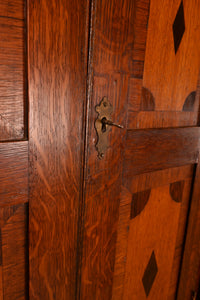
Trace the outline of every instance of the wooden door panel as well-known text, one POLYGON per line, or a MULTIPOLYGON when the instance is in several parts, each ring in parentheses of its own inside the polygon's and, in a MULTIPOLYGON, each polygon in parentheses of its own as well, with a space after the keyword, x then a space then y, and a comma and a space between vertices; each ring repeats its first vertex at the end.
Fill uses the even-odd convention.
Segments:
POLYGON ((0 207, 0 295, 1 299, 9 300, 13 299, 18 299, 22 300, 28 299, 28 250, 28 207, 27 203, 13 206, 0 207))
POLYGON ((22 142, 18 142, 0 143, 0 225, 0 298, 3 299, 27 299, 28 291, 28 144, 27 140, 22 142))
POLYGON ((200 265, 200 238, 199 240, 200 234, 200 187, 199 183, 200 177, 200 163, 196 167, 194 183, 194 187, 192 193, 192 199, 190 208, 190 212, 188 222, 186 240, 184 250, 180 275, 180 282, 177 293, 177 299, 180 300, 185 299, 189 299, 195 296, 197 300, 199 295, 200 265))
POLYGON ((2 143, 0 145, 0 171, 1 169, 0 176, 0 206, 8 206, 17 204, 22 203, 26 203, 28 200, 28 144, 27 140, 22 142, 18 142, 2 143))
POLYGON ((76 299, 76 282, 77 246, 79 206, 82 195, 82 169, 84 150, 84 139, 83 135, 86 87, 87 61, 88 10, 88 0, 68 1, 64 0, 42 1, 29 0, 29 62, 28 66, 29 76, 30 117, 29 128, 29 165, 30 187, 29 222, 30 299, 76 299))
MULTIPOLYGON (((141 196, 133 194, 132 199, 130 217, 128 243, 127 247, 126 270, 124 285, 124 294, 123 299, 144 299, 148 296, 149 299, 167 299, 174 255, 175 255, 174 250, 177 236, 179 216, 180 212, 182 198, 182 194, 187 195, 187 202, 189 199, 191 184, 187 185, 187 189, 183 189, 185 182, 183 181, 178 181, 169 185, 163 186, 155 189, 151 189, 149 199, 143 199, 147 202, 143 210, 134 207, 132 206, 137 206, 137 201, 142 201, 141 196), (174 196, 172 192, 173 184, 177 194, 177 186, 180 186, 179 194, 174 196)), ((145 195, 143 191, 142 195, 145 195)))
MULTIPOLYGON (((135 76, 130 77, 129 86, 129 105, 128 128, 151 128, 168 127, 191 126, 197 124, 199 100, 199 87, 197 87, 198 81, 200 62, 199 47, 199 12, 199 2, 193 1, 174 1, 172 4, 171 1, 161 1, 153 0, 150 4, 147 39, 143 71, 144 75, 139 78, 135 76), (175 51, 174 41, 178 41, 180 46, 175 51), (180 32, 183 28, 183 35, 179 37, 175 31, 180 32), (175 21, 178 14, 178 25, 175 21), (182 8, 182 15, 180 12, 182 8)), ((145 44, 141 44, 145 48, 145 44)))
MULTIPOLYGON (((144 69, 143 82, 143 86, 149 90, 153 94, 155 101, 155 111, 182 111, 185 102, 188 96, 191 92, 196 91, 197 82, 199 73, 200 60, 199 51, 200 46, 199 33, 200 20, 199 19, 200 3, 194 0, 190 1, 182 1, 178 0, 171 2, 170 0, 164 1, 154 0, 150 2, 150 10, 149 19, 144 69), (176 42, 178 42, 177 49, 175 47, 176 42)), ((197 103, 192 103, 190 110, 198 111, 198 100, 197 103)))
POLYGON ((0 38, 1 42, 0 57, 0 141, 13 140, 19 140, 27 138, 27 93, 26 84, 27 80, 26 75, 26 36, 25 34, 26 30, 25 1, 23 0, 14 1, 2 0, 0 3, 0 38))
MULTIPOLYGON (((129 264, 127 264, 127 252, 130 234, 131 210, 142 213, 148 201, 142 201, 142 198, 148 200, 152 189, 155 190, 163 188, 167 190, 166 192, 169 196, 170 190, 170 184, 173 188, 173 183, 178 182, 184 183, 184 191, 182 194, 181 208, 179 214, 179 224, 176 237, 176 243, 174 247, 173 262, 173 266, 171 270, 170 281, 170 285, 168 280, 169 291, 168 295, 169 299, 174 299, 177 286, 177 282, 182 254, 182 249, 185 232, 185 225, 188 211, 189 199, 188 191, 190 190, 191 182, 193 175, 194 165, 188 165, 186 166, 173 168, 169 169, 161 170, 154 172, 137 175, 132 177, 132 181, 128 181, 124 177, 120 200, 118 231, 116 248, 115 265, 112 300, 123 299, 123 293, 125 293, 124 286, 125 280, 126 268, 129 268, 129 264), (137 210, 133 208, 134 201, 144 205, 139 205, 137 210), (143 192, 147 190, 147 194, 143 192), (141 196, 138 199, 137 195, 141 196)), ((129 251, 131 255, 131 249, 136 245, 133 241, 129 251)), ((153 219, 154 211, 151 212, 150 220, 153 219)), ((140 291, 145 293, 143 285, 140 291)), ((142 283, 142 277, 140 277, 140 288, 142 283)), ((143 224, 139 230, 143 230, 143 224)), ((137 263, 137 259, 134 260, 133 263, 137 263)), ((131 285, 135 286, 134 281, 131 285)), ((143 250, 143 244, 140 243, 143 250)), ((160 246, 158 242, 156 246, 160 246)), ((130 259, 134 259, 130 255, 130 259)), ((129 270, 131 269, 131 264, 129 270)), ((132 226, 133 230, 134 226, 132 226)))
MULTIPOLYGON (((97 140, 94 122, 97 116, 95 111, 95 107, 101 100, 106 95, 115 108, 112 118, 120 124, 125 124, 126 120, 128 78, 127 74, 130 64, 132 69, 134 63, 131 59, 134 39, 134 7, 136 4, 132 1, 121 1, 97 1, 92 5, 91 20, 91 26, 92 30, 91 35, 89 59, 89 80, 88 103, 88 118, 86 148, 86 155, 84 179, 85 183, 84 197, 85 197, 82 209, 82 222, 80 225, 82 228, 82 243, 80 246, 83 248, 82 259, 79 269, 79 287, 78 285, 80 299, 111 299, 112 295, 112 285, 114 266, 114 258, 117 228, 120 189, 121 181, 122 163, 123 143, 125 135, 125 131, 120 131, 115 128, 112 131, 113 135, 109 135, 109 147, 104 159, 99 160, 95 148, 97 140)), ((148 2, 144 1, 142 8, 148 11, 148 2)))
POLYGON ((142 279, 150 258, 150 264, 159 269, 157 259, 160 263, 161 269, 157 272, 154 287, 148 291, 151 299, 174 299, 176 292, 189 203, 194 164, 198 163, 199 129, 192 127, 197 125, 199 101, 199 49, 196 45, 197 31, 199 32, 199 21, 197 17, 198 4, 178 1, 171 2, 147 1, 97 1, 92 2, 89 67, 88 117, 84 182, 85 180, 85 203, 82 210, 82 232, 83 248, 82 263, 80 267, 80 283, 79 291, 80 299, 133 299, 145 299, 148 288, 144 289, 142 279), (113 126, 109 135, 109 146, 103 160, 98 160, 95 145, 97 141, 94 123, 96 116, 95 107, 106 95, 114 108, 112 120, 126 127, 121 131, 113 126), (177 29, 175 25, 184 15, 183 36, 177 38, 177 29), (140 193, 138 206, 131 211, 131 203, 134 193, 140 193), (130 220, 130 215, 134 216, 134 210, 140 211, 142 200, 146 204, 143 212, 130 220), (182 190, 183 197, 177 196, 178 189, 182 190), (145 240, 145 233, 149 229, 149 239, 145 240), (141 266, 140 275, 133 272, 141 266), (182 201, 174 201, 173 198, 182 198, 182 201), (152 227, 148 226, 153 218, 152 227), (191 71, 192 76, 186 82, 191 71), (168 221, 167 226, 162 220, 168 221), (142 246, 137 249, 137 244, 142 246))

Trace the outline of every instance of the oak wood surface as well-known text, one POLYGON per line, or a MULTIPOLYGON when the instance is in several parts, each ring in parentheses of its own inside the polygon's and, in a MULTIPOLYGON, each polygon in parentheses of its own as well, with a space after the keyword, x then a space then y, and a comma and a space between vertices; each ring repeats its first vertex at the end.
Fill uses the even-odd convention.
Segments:
POLYGON ((200 178, 200 167, 199 162, 196 167, 196 171, 194 181, 193 191, 192 192, 191 203, 188 222, 187 232, 184 251, 182 264, 180 273, 180 277, 178 290, 177 299, 180 300, 190 299, 195 293, 197 294, 199 286, 200 278, 200 218, 200 186, 199 182, 200 178))
POLYGON ((6 17, 23 20, 24 18, 24 6, 25 0, 1 0, 0 3, 0 17, 6 17))
MULTIPOLYGON (((150 4, 147 38, 145 56, 141 77, 132 75, 129 82, 129 105, 128 128, 146 128, 192 126, 197 125, 199 101, 199 86, 197 86, 199 78, 200 58, 199 33, 200 29, 199 16, 200 4, 194 0, 190 1, 163 1, 152 0, 150 4), (182 3, 185 29, 177 52, 175 54, 174 46, 173 27, 174 21, 181 2, 182 3), (154 99, 154 111, 148 111, 140 105, 142 98, 142 88, 148 89, 151 93, 154 99), (197 92, 194 98, 193 105, 188 108, 186 101, 191 94, 197 92)), ((143 44, 140 45, 144 52, 143 44)), ((181 24, 178 29, 181 31, 181 24)))
POLYGON ((123 175, 128 182, 134 175, 161 169, 165 169, 178 166, 195 163, 198 161, 198 154, 200 143, 200 131, 199 127, 192 127, 190 128, 182 128, 162 129, 140 130, 133 131, 133 130, 127 132, 126 147, 124 157, 124 171, 123 175))
POLYGON ((0 210, 0 275, 0 299, 5 300, 17 299, 22 300, 28 299, 28 207, 27 202, 23 204, 18 204, 13 206, 1 207, 0 210))
POLYGON ((81 185, 82 172, 81 168, 83 157, 83 130, 84 124, 83 113, 86 93, 88 12, 88 1, 84 0, 68 1, 63 0, 45 1, 38 1, 30 0, 28 13, 29 17, 28 37, 29 43, 29 59, 28 70, 30 107, 29 140, 30 178, 29 235, 30 291, 30 299, 75 299, 78 217, 79 201, 81 201, 81 185))
POLYGON ((146 27, 148 16, 148 5, 149 1, 115 1, 111 1, 92 1, 89 59, 88 123, 86 132, 87 140, 86 146, 85 183, 85 203, 83 206, 83 214, 82 223, 83 229, 82 236, 83 242, 82 246, 83 250, 81 270, 80 286, 79 291, 80 299, 111 299, 112 295, 112 287, 114 267, 117 228, 122 165, 123 146, 125 131, 113 127, 109 135, 109 146, 104 158, 100 161, 95 150, 95 144, 97 140, 96 134, 93 123, 96 117, 95 107, 101 100, 106 95, 108 99, 115 109, 112 115, 112 120, 117 123, 126 125, 127 96, 129 72, 141 77, 141 69, 143 69, 143 65, 146 36, 146 27))
POLYGON ((13 140, 18 140, 25 139, 27 135, 26 129, 27 127, 27 116, 26 118, 27 110, 27 102, 26 79, 26 55, 25 51, 26 47, 26 31, 25 27, 26 23, 25 10, 25 0, 12 1, 6 0, 0 0, 0 38, 1 42, 0 51, 0 141, 13 140))
MULTIPOLYGON (((142 212, 134 218, 130 220, 129 225, 128 240, 126 257, 126 262, 123 293, 123 299, 146 299, 146 295, 145 291, 148 291, 148 299, 168 299, 172 272, 174 271, 173 266, 176 253, 175 252, 181 209, 181 204, 173 200, 170 193, 170 185, 165 185, 151 190, 149 199, 142 212), (156 273, 154 278, 152 277, 152 285, 147 286, 143 280, 146 270, 148 278, 149 277, 153 276, 154 269, 153 265, 149 270, 147 266, 152 253, 154 253, 158 272, 156 273)), ((188 181, 184 181, 183 197, 180 202, 188 203, 189 199, 191 184, 191 179, 188 181)), ((178 273, 176 270, 174 283, 177 283, 178 273)), ((181 226, 185 226, 184 222, 181 226)))
MULTIPOLYGON (((172 2, 169 0, 160 0, 162 1, 152 0, 150 4, 150 14, 149 18, 147 39, 144 70, 143 85, 151 91, 155 98, 156 111, 181 111, 183 107, 185 100, 190 93, 196 90, 200 65, 200 45, 199 34, 200 22, 199 18, 200 2, 195 0, 187 1, 183 1, 185 29, 177 54, 174 50, 173 25, 174 21, 181 2, 177 0, 172 2)), ((198 111, 198 100, 193 110, 198 111)))
MULTIPOLYGON (((175 250, 173 260, 173 266, 171 270, 168 298, 171 299, 175 299, 179 271, 182 254, 182 248, 184 240, 184 235, 188 209, 189 196, 188 193, 190 189, 194 166, 192 165, 188 165, 186 166, 173 168, 137 175, 132 177, 132 181, 127 182, 124 178, 120 199, 119 219, 115 263, 115 267, 112 299, 118 300, 123 298, 125 279, 125 271, 128 267, 127 262, 127 247, 129 234, 131 204, 133 192, 134 193, 140 192, 146 190, 156 189, 163 186, 168 185, 172 182, 179 181, 185 181, 184 186, 185 184, 184 191, 186 193, 181 204, 175 250)), ((135 286, 134 281, 131 285, 135 286)), ((145 243, 143 239, 144 246, 145 248, 145 243)), ((140 225, 144 227, 144 224, 140 225)), ((141 241, 143 238, 141 235, 141 241)))
POLYGON ((22 203, 28 202, 28 144, 27 140, 22 142, 0 143, 0 207, 22 203))

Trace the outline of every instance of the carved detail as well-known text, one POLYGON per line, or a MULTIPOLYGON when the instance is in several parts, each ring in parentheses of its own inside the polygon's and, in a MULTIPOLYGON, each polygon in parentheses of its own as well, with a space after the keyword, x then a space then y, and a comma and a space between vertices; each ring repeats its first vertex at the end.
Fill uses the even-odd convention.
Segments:
POLYGON ((194 106, 196 94, 196 91, 194 91, 190 93, 187 97, 184 103, 183 108, 182 110, 185 111, 192 111, 194 110, 194 106))
POLYGON ((182 200, 183 191, 184 185, 184 181, 179 181, 177 182, 171 183, 170 186, 170 194, 172 199, 176 202, 181 202, 182 200))
POLYGON ((152 189, 149 189, 147 190, 136 193, 135 192, 132 196, 131 208, 130 219, 132 219, 139 215, 146 205, 149 199, 150 194, 151 190, 152 189))
POLYGON ((140 110, 143 111, 154 111, 155 109, 155 100, 153 95, 147 88, 143 87, 142 88, 142 92, 141 99, 140 110))

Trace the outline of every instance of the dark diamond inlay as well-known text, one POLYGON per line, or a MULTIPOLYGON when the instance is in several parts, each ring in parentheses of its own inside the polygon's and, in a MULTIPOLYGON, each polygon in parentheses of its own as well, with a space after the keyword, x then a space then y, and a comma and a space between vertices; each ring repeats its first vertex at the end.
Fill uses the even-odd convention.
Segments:
POLYGON ((183 35, 185 31, 184 11, 183 5, 183 2, 182 0, 180 5, 174 21, 173 26, 173 31, 174 43, 175 53, 177 52, 182 39, 183 35))
POLYGON ((147 297, 148 297, 149 294, 151 289, 156 276, 158 271, 158 269, 157 265, 154 251, 153 251, 150 258, 147 266, 144 273, 142 280, 145 292, 147 297))

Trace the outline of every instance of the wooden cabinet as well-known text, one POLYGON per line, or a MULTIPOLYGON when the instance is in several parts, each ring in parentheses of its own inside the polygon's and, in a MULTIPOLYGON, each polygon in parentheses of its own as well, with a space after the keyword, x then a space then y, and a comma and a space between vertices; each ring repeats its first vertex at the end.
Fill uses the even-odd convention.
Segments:
POLYGON ((140 0, 76 0, 72 1, 56 0, 26 0, 7 1, 0 0, 0 36, 1 40, 0 55, 0 130, 0 193, 1 197, 0 216, 0 299, 12 299, 121 300, 166 299, 191 300, 198 288, 200 257, 200 199, 199 159, 200 139, 200 130, 198 126, 199 111, 200 23, 200 2, 194 0, 176 1, 140 0), (98 116, 96 108, 106 96, 113 109, 110 120, 123 126, 121 129, 107 124, 102 131, 108 133, 108 144, 103 157, 99 158, 96 145, 98 140, 95 122, 98 116))

